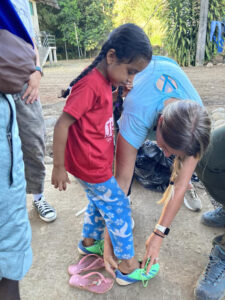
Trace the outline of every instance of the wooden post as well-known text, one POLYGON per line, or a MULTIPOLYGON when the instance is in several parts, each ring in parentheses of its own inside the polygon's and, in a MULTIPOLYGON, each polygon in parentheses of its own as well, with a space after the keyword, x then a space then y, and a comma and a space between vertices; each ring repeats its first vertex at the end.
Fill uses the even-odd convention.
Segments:
POLYGON ((56 47, 54 47, 53 50, 53 60, 56 64, 57 62, 57 56, 56 51, 56 47))
POLYGON ((68 57, 67 48, 66 41, 65 32, 64 35, 64 43, 65 49, 66 59, 68 62, 68 57))
POLYGON ((208 12, 209 0, 201 0, 200 15, 199 28, 198 32, 197 47, 196 56, 196 60, 195 62, 196 66, 202 66, 204 62, 205 52, 206 35, 207 29, 207 22, 208 12))
POLYGON ((75 35, 78 49, 79 60, 81 56, 79 45, 78 35, 77 32, 76 23, 74 22, 75 35))
POLYGON ((50 46, 49 57, 50 65, 54 64, 53 63, 52 49, 50 46))

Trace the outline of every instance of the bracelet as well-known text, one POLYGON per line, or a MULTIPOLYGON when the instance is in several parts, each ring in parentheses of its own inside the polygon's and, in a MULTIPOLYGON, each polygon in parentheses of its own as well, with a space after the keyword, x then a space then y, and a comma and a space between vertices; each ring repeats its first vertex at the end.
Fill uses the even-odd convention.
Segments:
POLYGON ((162 238, 166 238, 165 237, 161 235, 154 231, 153 232, 154 234, 162 238))
POLYGON ((43 74, 44 75, 41 67, 37 66, 35 67, 35 71, 41 72, 40 73, 43 78, 43 74))

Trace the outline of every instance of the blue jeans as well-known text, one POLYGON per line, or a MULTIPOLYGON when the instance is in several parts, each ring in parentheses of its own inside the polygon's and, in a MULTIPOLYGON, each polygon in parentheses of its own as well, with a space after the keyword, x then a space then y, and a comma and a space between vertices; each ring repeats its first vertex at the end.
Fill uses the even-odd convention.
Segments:
POLYGON ((94 184, 79 180, 84 187, 89 201, 84 217, 83 234, 82 234, 84 238, 92 238, 96 240, 102 240, 105 227, 107 227, 112 243, 115 256, 119 259, 131 259, 134 255, 134 250, 132 229, 131 208, 127 197, 119 186, 114 177, 111 177, 110 179, 102 183, 94 184))

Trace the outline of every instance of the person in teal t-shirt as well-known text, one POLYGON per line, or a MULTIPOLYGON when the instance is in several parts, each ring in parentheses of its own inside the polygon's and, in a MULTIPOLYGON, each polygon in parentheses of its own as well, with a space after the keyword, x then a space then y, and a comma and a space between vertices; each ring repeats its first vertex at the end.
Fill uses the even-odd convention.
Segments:
MULTIPOLYGON (((185 194, 190 185, 190 179, 199 160, 208 146, 210 137, 210 120, 208 115, 202 104, 201 98, 186 75, 176 62, 169 58, 158 56, 153 56, 152 60, 147 67, 134 78, 133 87, 124 99, 123 110, 119 123, 119 131, 117 141, 115 172, 115 176, 121 188, 127 194, 131 182, 138 149, 141 147, 145 140, 150 137, 156 141, 166 157, 175 155, 174 163, 169 185, 162 198, 161 202, 165 203, 160 217, 153 231, 149 236, 146 242, 146 251, 143 259, 142 268, 149 259, 150 261, 147 271, 158 261, 160 249, 163 239, 169 232, 169 228, 179 209, 183 202, 185 194)), ((105 239, 105 251, 104 256, 106 269, 113 275, 112 269, 117 268, 110 247, 110 239, 106 232, 105 239)))

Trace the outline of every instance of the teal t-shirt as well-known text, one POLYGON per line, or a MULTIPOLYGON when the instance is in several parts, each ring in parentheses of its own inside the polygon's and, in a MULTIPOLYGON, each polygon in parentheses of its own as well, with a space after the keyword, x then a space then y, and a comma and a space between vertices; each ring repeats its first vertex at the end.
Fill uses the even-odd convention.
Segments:
POLYGON ((141 72, 135 76, 132 90, 128 94, 124 101, 123 107, 124 107, 122 115, 119 121, 119 127, 120 133, 127 142, 137 149, 142 146, 143 143, 147 137, 151 136, 159 114, 164 107, 164 102, 170 98, 177 98, 183 100, 193 100, 202 105, 201 98, 185 73, 175 61, 169 58, 160 56, 153 56, 152 60, 148 66, 141 72))

